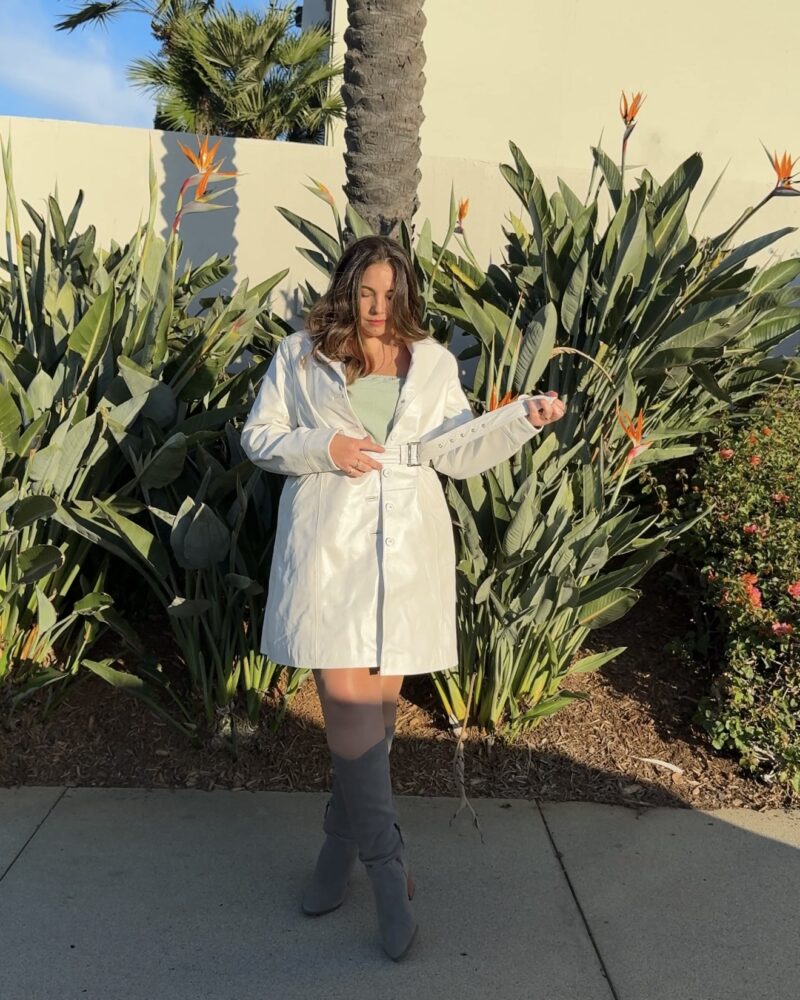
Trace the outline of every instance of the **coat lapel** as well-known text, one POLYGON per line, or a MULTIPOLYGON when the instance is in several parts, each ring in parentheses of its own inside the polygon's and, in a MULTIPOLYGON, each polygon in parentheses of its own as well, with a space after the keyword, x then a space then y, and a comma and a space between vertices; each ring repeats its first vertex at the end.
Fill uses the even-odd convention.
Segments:
MULTIPOLYGON (((402 427, 403 419, 410 411, 415 400, 430 377, 438 357, 438 351, 434 349, 428 339, 409 343, 411 358, 409 369, 399 397, 391 428, 386 440, 386 444, 394 443, 394 439, 405 440, 405 435, 402 427)), ((320 351, 320 357, 324 359, 334 372, 339 383, 341 404, 343 412, 351 422, 356 419, 346 395, 347 391, 344 362, 329 358, 320 351)))

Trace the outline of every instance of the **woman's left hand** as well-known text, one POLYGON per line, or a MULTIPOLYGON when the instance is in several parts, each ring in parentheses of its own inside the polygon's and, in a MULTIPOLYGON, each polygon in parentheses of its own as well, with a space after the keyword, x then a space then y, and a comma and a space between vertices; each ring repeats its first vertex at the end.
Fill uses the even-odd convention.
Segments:
POLYGON ((558 398, 558 392, 551 390, 544 394, 551 399, 539 399, 527 400, 528 418, 532 425, 536 427, 541 427, 561 419, 565 412, 565 404, 558 398))

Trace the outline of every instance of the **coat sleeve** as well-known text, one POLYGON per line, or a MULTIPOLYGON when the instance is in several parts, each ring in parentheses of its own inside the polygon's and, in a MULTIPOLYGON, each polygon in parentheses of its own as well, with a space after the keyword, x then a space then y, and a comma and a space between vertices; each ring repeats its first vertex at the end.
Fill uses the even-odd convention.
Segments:
POLYGON ((462 479, 477 475, 511 457, 528 441, 541 432, 542 428, 533 426, 528 419, 527 399, 533 398, 531 394, 521 394, 514 401, 478 417, 474 415, 460 382, 457 360, 453 356, 451 369, 446 388, 445 407, 445 419, 440 427, 421 438, 423 455, 437 471, 453 478, 462 479))
POLYGON ((241 439, 242 446, 249 459, 260 468, 277 473, 296 476, 329 471, 340 471, 330 455, 330 444, 337 431, 331 428, 298 426, 294 394, 295 376, 290 355, 283 339, 275 352, 264 376, 258 393, 242 430, 241 439))

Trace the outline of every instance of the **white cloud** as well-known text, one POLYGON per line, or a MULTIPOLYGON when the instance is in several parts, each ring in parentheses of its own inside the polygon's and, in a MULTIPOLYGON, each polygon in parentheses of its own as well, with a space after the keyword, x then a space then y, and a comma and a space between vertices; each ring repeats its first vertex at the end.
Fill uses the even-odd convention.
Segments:
POLYGON ((75 117, 88 122, 144 127, 152 127, 153 108, 151 99, 130 87, 125 78, 125 65, 115 58, 106 41, 96 29, 68 33, 54 29, 55 16, 31 0, 3 0, 0 9, 0 82, 9 89, 52 106, 52 117, 75 117))

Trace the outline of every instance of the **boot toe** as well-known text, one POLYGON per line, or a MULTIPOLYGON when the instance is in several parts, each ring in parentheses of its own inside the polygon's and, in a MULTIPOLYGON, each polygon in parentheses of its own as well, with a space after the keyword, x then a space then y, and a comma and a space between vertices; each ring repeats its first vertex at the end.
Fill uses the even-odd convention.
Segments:
POLYGON ((415 939, 418 929, 418 925, 409 900, 408 882, 405 870, 396 859, 387 864, 374 866, 369 869, 375 900, 379 926, 383 947, 389 957, 396 961, 406 955, 415 939))
POLYGON ((335 893, 315 885, 308 888, 303 896, 301 906, 304 913, 310 916, 318 916, 334 911, 342 905, 345 897, 343 892, 335 893))
POLYGON ((303 912, 311 916, 316 916, 331 912, 341 906, 345 898, 350 879, 357 861, 358 849, 354 841, 348 841, 329 835, 323 844, 311 882, 304 892, 301 905, 303 912))

